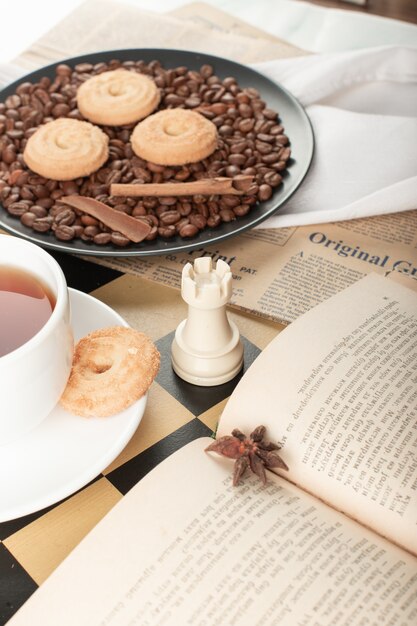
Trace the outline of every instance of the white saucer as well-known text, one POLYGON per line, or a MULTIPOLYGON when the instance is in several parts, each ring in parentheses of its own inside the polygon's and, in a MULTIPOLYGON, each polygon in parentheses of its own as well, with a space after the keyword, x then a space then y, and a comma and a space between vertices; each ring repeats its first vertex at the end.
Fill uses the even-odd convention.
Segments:
MULTIPOLYGON (((42 423, 29 433, 13 443, 0 447, 0 522, 11 520, 42 509, 70 495, 90 482, 116 458, 131 438, 138 426, 144 413, 147 399, 146 394, 132 406, 115 416, 104 418, 84 418, 72 415, 57 406, 42 423)), ((71 313, 75 340, 98 328, 117 325, 127 326, 125 320, 111 308, 89 295, 70 289, 71 313)))

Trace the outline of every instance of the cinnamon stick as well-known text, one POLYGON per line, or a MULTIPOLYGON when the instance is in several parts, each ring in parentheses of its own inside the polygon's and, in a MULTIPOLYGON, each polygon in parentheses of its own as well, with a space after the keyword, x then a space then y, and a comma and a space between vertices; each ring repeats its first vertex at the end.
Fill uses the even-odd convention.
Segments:
POLYGON ((144 221, 137 219, 115 209, 93 198, 75 195, 60 197, 60 202, 64 203, 74 208, 78 209, 99 220, 104 224, 114 230, 121 233, 130 240, 136 243, 140 242, 145 239, 152 227, 144 221))
POLYGON ((110 185, 110 192, 112 196, 129 196, 133 197, 140 196, 176 196, 199 195, 242 195, 248 192, 253 182, 253 176, 240 175, 232 178, 219 177, 188 182, 141 183, 125 184, 115 183, 110 185))

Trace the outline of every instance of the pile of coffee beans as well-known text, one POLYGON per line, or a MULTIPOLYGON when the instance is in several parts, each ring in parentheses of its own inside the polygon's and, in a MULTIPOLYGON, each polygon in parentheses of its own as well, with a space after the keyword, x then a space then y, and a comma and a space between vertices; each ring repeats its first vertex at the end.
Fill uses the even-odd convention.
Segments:
POLYGON ((55 79, 43 77, 37 83, 23 82, 0 106, 0 203, 7 212, 20 220, 22 224, 39 233, 53 232, 57 240, 70 241, 77 238, 100 245, 113 244, 119 247, 134 245, 124 235, 112 231, 96 219, 59 202, 62 196, 76 194, 92 197, 130 215, 149 222, 152 228, 147 239, 168 238, 178 235, 185 238, 193 237, 204 228, 213 228, 247 214, 258 203, 269 199, 280 184, 290 156, 289 142, 276 112, 268 108, 255 88, 240 88, 234 77, 219 79, 210 65, 203 65, 198 72, 183 66, 165 70, 159 61, 113 61, 95 64, 81 63, 72 68, 65 64, 57 65, 55 79), (88 177, 64 182, 46 179, 29 170, 22 159, 27 140, 41 124, 62 117, 84 120, 77 108, 76 95, 78 86, 91 76, 121 67, 151 76, 161 91, 162 97, 158 110, 179 107, 198 111, 217 126, 219 139, 216 151, 203 161, 183 166, 161 166, 145 161, 134 154, 129 140, 134 124, 118 127, 101 127, 109 138, 109 158, 105 165, 88 177), (109 196, 110 183, 161 183, 165 181, 191 181, 219 176, 234 177, 241 174, 253 176, 254 183, 246 195, 127 198, 109 196))

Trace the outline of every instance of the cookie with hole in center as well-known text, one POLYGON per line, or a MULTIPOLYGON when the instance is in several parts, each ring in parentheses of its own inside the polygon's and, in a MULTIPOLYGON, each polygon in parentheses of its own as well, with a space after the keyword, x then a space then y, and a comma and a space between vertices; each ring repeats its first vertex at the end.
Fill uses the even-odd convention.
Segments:
POLYGON ((68 382, 60 401, 62 407, 73 414, 86 417, 94 416, 104 417, 119 413, 130 406, 146 393, 159 370, 160 356, 153 342, 143 333, 131 328, 115 326, 96 330, 90 333, 79 341, 75 348, 72 368, 68 382))

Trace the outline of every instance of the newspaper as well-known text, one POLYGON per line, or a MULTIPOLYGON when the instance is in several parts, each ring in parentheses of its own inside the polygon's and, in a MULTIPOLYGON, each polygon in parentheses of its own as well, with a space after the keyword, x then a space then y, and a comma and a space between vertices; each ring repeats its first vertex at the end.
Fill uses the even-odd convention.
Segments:
POLYGON ((202 3, 190 4, 178 11, 181 17, 175 17, 176 11, 169 14, 160 14, 144 11, 125 3, 112 0, 89 0, 82 4, 17 58, 13 63, 29 71, 60 59, 97 51, 136 48, 167 48, 189 50, 216 55, 221 50, 221 56, 243 63, 250 63, 308 54, 298 48, 271 36, 260 38, 260 31, 220 11, 202 3))
MULTIPOLYGON (((308 309, 372 271, 385 275, 393 273, 410 286, 417 287, 417 210, 365 219, 291 228, 253 230, 210 247, 150 258, 85 257, 89 260, 178 289, 183 266, 198 256, 209 255, 215 260, 222 259, 230 264, 234 277, 234 288, 231 307, 284 324, 291 322, 308 309)), ((184 6, 168 15, 154 14, 142 11, 130 5, 110 0, 90 0, 80 6, 14 61, 20 67, 29 70, 68 56, 105 49, 151 47, 166 47, 210 52, 221 50, 222 55, 246 63, 306 53, 261 31, 213 7, 200 2, 184 6)))
POLYGON ((294 228, 270 229, 257 229, 207 248, 198 248, 189 252, 142 258, 132 257, 125 258, 113 257, 99 258, 96 262, 127 273, 132 273, 171 287, 180 288, 181 274, 184 265, 199 256, 210 256, 215 261, 222 259, 232 267, 234 287, 230 305, 245 312, 285 324, 293 321, 309 309, 371 272, 375 272, 385 276, 395 272, 408 279, 405 283, 417 290, 417 210, 372 218, 294 228))

